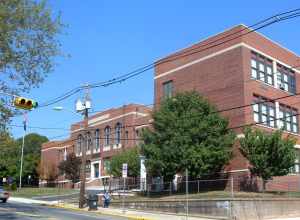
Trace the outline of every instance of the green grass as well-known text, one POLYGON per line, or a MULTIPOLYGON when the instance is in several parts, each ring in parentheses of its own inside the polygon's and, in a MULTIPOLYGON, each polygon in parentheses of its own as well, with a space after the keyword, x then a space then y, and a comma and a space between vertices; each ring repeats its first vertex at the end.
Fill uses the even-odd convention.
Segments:
POLYGON ((23 188, 20 190, 12 191, 10 192, 12 197, 18 197, 29 198, 42 196, 61 195, 65 195, 75 193, 80 191, 73 189, 51 188, 23 188))
MULTIPOLYGON (((267 192, 263 193, 259 192, 234 192, 233 198, 253 199, 258 198, 300 198, 300 192, 267 192)), ((208 192, 192 193, 188 195, 189 200, 190 199, 213 199, 232 198, 231 192, 227 191, 210 191, 208 192)), ((126 197, 126 201, 150 200, 175 200, 186 199, 186 195, 184 194, 178 194, 174 195, 166 195, 146 196, 148 195, 143 196, 139 195, 131 196, 126 197)), ((113 200, 117 202, 122 200, 122 197, 115 196, 114 195, 113 200)))

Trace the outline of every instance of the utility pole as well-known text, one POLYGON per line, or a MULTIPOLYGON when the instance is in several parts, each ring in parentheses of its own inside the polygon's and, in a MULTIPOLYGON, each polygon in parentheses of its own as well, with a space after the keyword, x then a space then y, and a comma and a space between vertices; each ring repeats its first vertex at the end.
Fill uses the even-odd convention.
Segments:
POLYGON ((80 177, 80 193, 79 204, 79 208, 83 208, 85 203, 85 192, 86 172, 86 150, 88 146, 88 112, 91 107, 91 103, 89 95, 89 87, 90 86, 86 85, 86 92, 83 104, 79 99, 78 99, 76 103, 76 111, 79 112, 83 112, 84 116, 84 133, 85 131, 84 139, 84 143, 82 151, 82 159, 80 177))
POLYGON ((24 149, 25 141, 26 131, 27 121, 27 117, 26 113, 24 113, 24 117, 23 122, 24 128, 23 126, 24 131, 22 141, 21 152, 20 167, 19 182, 19 190, 21 190, 22 186, 22 179, 23 165, 24 149))

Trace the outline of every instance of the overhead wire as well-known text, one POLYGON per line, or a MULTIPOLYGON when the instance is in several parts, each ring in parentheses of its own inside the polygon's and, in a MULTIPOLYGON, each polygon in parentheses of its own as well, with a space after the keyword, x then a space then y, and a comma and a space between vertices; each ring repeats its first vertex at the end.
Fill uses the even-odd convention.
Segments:
MULTIPOLYGON (((257 28, 249 30, 248 32, 239 35, 224 42, 219 43, 203 49, 202 50, 194 51, 191 53, 184 54, 180 53, 180 58, 184 56, 190 56, 190 55, 204 51, 228 42, 246 35, 275 23, 300 16, 300 9, 298 8, 293 10, 292 10, 274 15, 255 24, 248 27, 258 26, 259 25, 269 21, 269 22, 257 28), (279 16, 286 15, 283 18, 279 16), (287 16, 286 14, 291 14, 287 16)), ((172 59, 164 59, 158 62, 154 62, 143 67, 137 69, 128 73, 112 79, 103 82, 97 83, 93 83, 89 85, 89 88, 105 87, 113 84, 120 83, 129 79, 137 76, 155 67, 155 65, 161 64, 165 62, 169 62, 179 58, 175 54, 172 59)), ((40 108, 48 106, 54 104, 63 100, 75 94, 85 88, 84 86, 76 88, 78 89, 73 89, 57 98, 53 99, 49 102, 46 102, 40 105, 40 108)), ((243 29, 238 31, 227 36, 226 37, 231 36, 237 33, 242 32, 246 29, 248 30, 248 28, 243 29)), ((205 46, 216 42, 221 39, 218 39, 214 41, 205 44, 205 46)), ((194 50, 194 48, 190 50, 194 50)), ((202 46, 204 45, 199 45, 202 46)))

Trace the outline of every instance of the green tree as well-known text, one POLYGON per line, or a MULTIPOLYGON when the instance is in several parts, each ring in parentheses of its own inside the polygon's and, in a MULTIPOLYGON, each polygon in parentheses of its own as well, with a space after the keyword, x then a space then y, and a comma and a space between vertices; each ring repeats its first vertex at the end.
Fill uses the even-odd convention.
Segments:
MULTIPOLYGON (((61 24, 59 15, 55 15, 47 5, 45 0, 2 0, 0 3, 0 74, 2 75, 0 81, 0 92, 4 92, 16 94, 23 92, 27 92, 33 87, 38 87, 43 80, 54 68, 54 58, 62 54, 60 48, 60 43, 57 37, 61 32, 63 25, 61 24)), ((9 107, 10 100, 5 98, 5 96, 0 95, 0 125, 2 130, 14 112, 13 108, 9 107)))
POLYGON ((81 159, 77 157, 76 157, 75 153, 70 153, 69 155, 68 153, 66 160, 60 162, 59 167, 58 165, 59 172, 61 175, 65 174, 67 179, 71 180, 72 182, 72 187, 74 187, 74 183, 78 182, 80 177, 80 171, 81 159))
MULTIPOLYGON (((39 177, 38 169, 40 161, 41 155, 41 150, 42 144, 49 141, 47 137, 40 135, 36 133, 31 133, 25 136, 24 148, 24 152, 23 173, 23 181, 27 182, 27 178, 31 175, 31 182, 38 183, 39 177)), ((18 138, 16 141, 17 149, 18 147, 17 159, 21 158, 20 157, 21 148, 22 144, 22 138, 18 138)))
MULTIPOLYGON (((2 132, 2 139, 0 143, 0 177, 5 177, 9 176, 14 177, 15 180, 19 180, 20 163, 22 140, 22 138, 15 140, 6 132, 2 132)), ((32 133, 25 136, 24 154, 23 169, 22 175, 24 183, 27 183, 28 176, 31 176, 31 183, 38 184, 39 174, 37 168, 39 167, 41 152, 41 148, 42 144, 48 141, 48 138, 35 133, 32 133)))
POLYGON ((11 176, 15 177, 17 172, 17 166, 18 160, 17 155, 18 155, 16 142, 15 141, 10 135, 8 132, 2 131, 4 132, 0 132, 0 178, 5 177, 11 176))
POLYGON ((130 149, 120 153, 112 157, 111 162, 111 174, 118 177, 122 176, 122 165, 123 163, 127 163, 128 167, 128 176, 130 176, 135 177, 139 175, 140 171, 140 163, 139 152, 137 148, 137 147, 130 149))
POLYGON ((216 113, 216 108, 196 92, 186 92, 176 95, 175 97, 164 100, 161 104, 160 108, 153 113, 153 129, 147 129, 142 134, 144 141, 142 148, 143 153, 146 157, 146 166, 148 173, 153 176, 163 176, 165 180, 171 181, 176 173, 182 173, 187 167, 189 174, 192 178, 200 178, 208 174, 215 174, 220 171, 225 164, 229 161, 235 136, 228 128, 228 121, 216 113))
POLYGON ((272 179, 273 176, 282 176, 288 174, 291 167, 294 165, 296 154, 294 147, 296 140, 288 136, 285 138, 282 137, 282 131, 280 130, 270 133, 257 129, 252 129, 248 128, 244 130, 245 137, 240 139, 240 150, 243 155, 248 159, 251 164, 249 168, 250 168, 251 174, 261 177, 263 180, 263 189, 265 189, 266 184, 268 180, 272 179))

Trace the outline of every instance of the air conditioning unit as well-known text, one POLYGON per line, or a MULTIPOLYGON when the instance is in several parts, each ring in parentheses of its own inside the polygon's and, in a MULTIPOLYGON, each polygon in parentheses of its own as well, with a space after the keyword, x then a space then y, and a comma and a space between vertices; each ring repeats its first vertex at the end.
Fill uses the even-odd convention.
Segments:
POLYGON ((280 82, 279 87, 281 90, 285 90, 284 87, 285 86, 281 83, 280 82))

